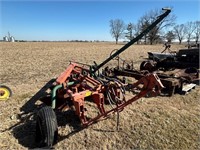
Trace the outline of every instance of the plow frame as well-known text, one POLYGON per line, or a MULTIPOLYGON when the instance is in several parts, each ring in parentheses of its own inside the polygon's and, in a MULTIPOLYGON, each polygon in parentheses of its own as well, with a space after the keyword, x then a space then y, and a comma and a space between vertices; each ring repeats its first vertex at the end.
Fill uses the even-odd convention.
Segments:
MULTIPOLYGON (((52 94, 52 108, 56 109, 56 101, 59 101, 59 97, 63 97, 70 102, 66 104, 71 103, 74 105, 76 114, 79 118, 83 126, 87 126, 92 124, 102 118, 106 118, 110 114, 121 111, 128 105, 132 103, 140 98, 145 96, 148 94, 152 96, 155 96, 159 94, 161 89, 164 87, 156 74, 148 74, 140 79, 135 83, 128 85, 130 89, 134 90, 136 88, 140 85, 144 86, 140 90, 137 95, 127 100, 123 99, 122 101, 117 101, 116 98, 121 96, 119 91, 120 85, 115 86, 112 94, 116 96, 112 99, 114 99, 116 106, 106 112, 104 106, 108 96, 104 93, 110 88, 112 84, 108 84, 113 81, 102 84, 103 80, 100 79, 96 80, 89 76, 89 71, 75 63, 71 63, 67 69, 57 78, 56 83, 57 85, 53 88, 56 89, 57 96, 55 98, 52 94), (85 98, 90 96, 92 100, 95 103, 99 113, 97 116, 88 120, 85 114, 86 114, 87 110, 84 105, 85 103, 85 98), (74 75, 77 78, 73 78, 74 75), (62 84, 62 86, 59 85, 62 84)), ((62 107, 63 108, 69 108, 67 107, 62 107)))

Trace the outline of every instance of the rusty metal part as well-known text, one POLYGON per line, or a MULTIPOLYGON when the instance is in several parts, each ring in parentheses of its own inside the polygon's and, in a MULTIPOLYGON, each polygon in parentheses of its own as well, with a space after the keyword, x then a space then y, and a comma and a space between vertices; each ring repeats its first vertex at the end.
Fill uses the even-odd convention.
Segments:
MULTIPOLYGON (((159 77, 160 77, 163 84, 167 87, 168 91, 173 93, 176 92, 181 92, 183 88, 183 84, 188 83, 194 83, 199 84, 199 48, 191 48, 189 49, 182 49, 177 52, 176 55, 170 55, 170 58, 167 54, 163 59, 163 55, 162 57, 158 57, 152 61, 145 61, 141 63, 140 70, 148 70, 149 72, 153 72, 157 73, 159 77)), ((150 54, 148 52, 150 60, 152 58, 150 54)), ((156 56, 159 56, 164 54, 157 54, 156 52, 156 56)))
POLYGON ((1 90, 0 91, 0 96, 3 96, 5 93, 5 91, 1 90))
POLYGON ((61 109, 62 111, 67 108, 71 108, 73 106, 76 114, 79 118, 83 126, 87 126, 94 123, 100 119, 108 117, 110 114, 121 111, 128 105, 142 97, 148 94, 148 95, 155 96, 160 93, 160 90, 164 87, 156 74, 149 74, 145 75, 139 80, 131 85, 132 90, 133 89, 140 85, 144 86, 140 90, 138 94, 133 97, 133 98, 126 100, 125 95, 124 97, 125 92, 123 83, 117 80, 107 80, 106 82, 102 79, 97 80, 89 76, 89 70, 75 63, 71 63, 67 69, 57 78, 56 82, 58 85, 61 84, 63 85, 62 88, 58 89, 56 96, 56 103, 57 105, 60 101, 65 102, 61 105, 55 107, 58 109, 61 109), (98 112, 95 118, 91 118, 86 115, 88 110, 85 106, 85 102, 88 97, 90 98, 92 102, 96 104, 96 108, 98 112), (106 111, 104 107, 106 101, 110 101, 110 105, 112 105, 112 109, 106 111), (67 85, 69 82, 74 84, 67 85))
POLYGON ((111 76, 116 78, 117 76, 132 77, 138 80, 140 79, 150 72, 156 73, 160 79, 165 88, 163 88, 162 92, 167 94, 170 96, 171 96, 175 93, 181 93, 183 86, 184 83, 192 83, 198 79, 199 78, 199 74, 197 69, 195 68, 178 69, 174 69, 170 71, 164 71, 160 70, 152 71, 152 64, 147 62, 148 63, 143 63, 141 64, 141 68, 146 70, 143 70, 139 71, 135 69, 131 70, 127 69, 122 69, 114 68, 113 72, 114 76, 111 76))

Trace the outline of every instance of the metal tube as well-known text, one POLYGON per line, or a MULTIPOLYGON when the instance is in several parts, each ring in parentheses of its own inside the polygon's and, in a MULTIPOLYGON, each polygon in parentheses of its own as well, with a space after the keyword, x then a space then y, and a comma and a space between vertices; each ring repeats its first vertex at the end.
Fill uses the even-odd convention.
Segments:
POLYGON ((55 86, 52 91, 51 99, 52 105, 51 105, 54 110, 56 106, 56 91, 61 88, 62 88, 62 84, 55 86))
MULTIPOLYGON (((62 84, 61 85, 60 83, 59 85, 55 86, 52 91, 51 98, 52 105, 51 105, 54 110, 56 106, 56 91, 64 86, 62 84)), ((76 82, 69 82, 68 81, 67 86, 70 86, 74 84, 76 82)))

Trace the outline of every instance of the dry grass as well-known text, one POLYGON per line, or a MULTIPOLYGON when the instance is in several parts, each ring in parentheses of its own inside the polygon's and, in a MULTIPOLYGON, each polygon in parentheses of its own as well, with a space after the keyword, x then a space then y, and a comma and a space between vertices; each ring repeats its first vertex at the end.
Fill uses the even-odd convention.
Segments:
MULTIPOLYGON (((200 91, 198 86, 196 89, 191 91, 188 95, 175 95, 170 97, 143 98, 133 104, 127 107, 124 111, 120 113, 120 130, 116 132, 116 115, 110 118, 97 123, 83 130, 79 130, 76 119, 71 119, 75 116, 71 114, 58 115, 59 123, 59 143, 54 147, 57 149, 200 149, 200 105, 199 101, 200 91)), ((61 72, 65 70, 68 65, 70 60, 74 60, 80 62, 92 64, 94 60, 99 63, 109 56, 110 52, 114 49, 118 49, 123 46, 111 43, 30 43, 0 43, 1 49, 0 72, 0 83, 4 84, 10 87, 14 94, 9 100, 0 102, 0 131, 0 149, 26 149, 34 147, 34 133, 35 121, 31 119, 24 120, 23 112, 34 111, 38 110, 33 105, 33 97, 49 80, 58 76, 61 72)), ((121 54, 123 58, 135 61, 136 67, 146 57, 148 51, 160 51, 163 49, 162 45, 133 45, 128 50, 121 54)), ((172 45, 172 50, 177 50, 185 46, 172 45)), ((115 62, 111 62, 109 65, 115 64, 115 62)))

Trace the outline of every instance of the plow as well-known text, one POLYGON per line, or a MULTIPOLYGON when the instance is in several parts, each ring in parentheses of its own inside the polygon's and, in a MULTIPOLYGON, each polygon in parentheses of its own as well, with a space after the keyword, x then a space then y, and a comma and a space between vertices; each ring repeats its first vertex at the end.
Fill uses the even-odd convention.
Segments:
POLYGON ((39 147, 51 147, 57 142, 58 134, 58 128, 56 115, 54 110, 63 112, 69 110, 73 110, 78 117, 83 128, 87 127, 103 119, 108 118, 112 114, 117 114, 117 126, 119 123, 119 113, 127 106, 131 104, 142 97, 149 96, 157 96, 161 91, 164 87, 162 83, 157 74, 153 73, 146 73, 138 79, 135 83, 127 84, 116 78, 111 78, 100 72, 100 68, 101 68, 110 61, 117 57, 121 53, 127 49, 130 46, 140 39, 151 30, 165 18, 171 11, 170 9, 163 9, 164 13, 157 17, 157 18, 154 22, 135 38, 126 44, 120 49, 115 52, 109 57, 104 61, 98 65, 95 61, 93 65, 89 65, 81 63, 75 62, 71 62, 65 71, 61 75, 57 77, 55 81, 50 88, 50 97, 45 97, 50 104, 50 106, 45 106, 40 109, 37 114, 36 121, 36 141, 39 147), (89 116, 90 112, 90 108, 86 107, 86 100, 94 104, 95 115, 89 116), (127 98, 126 93, 127 89, 132 91, 132 95, 131 98, 127 98), (106 105, 112 106, 108 109, 106 105))

